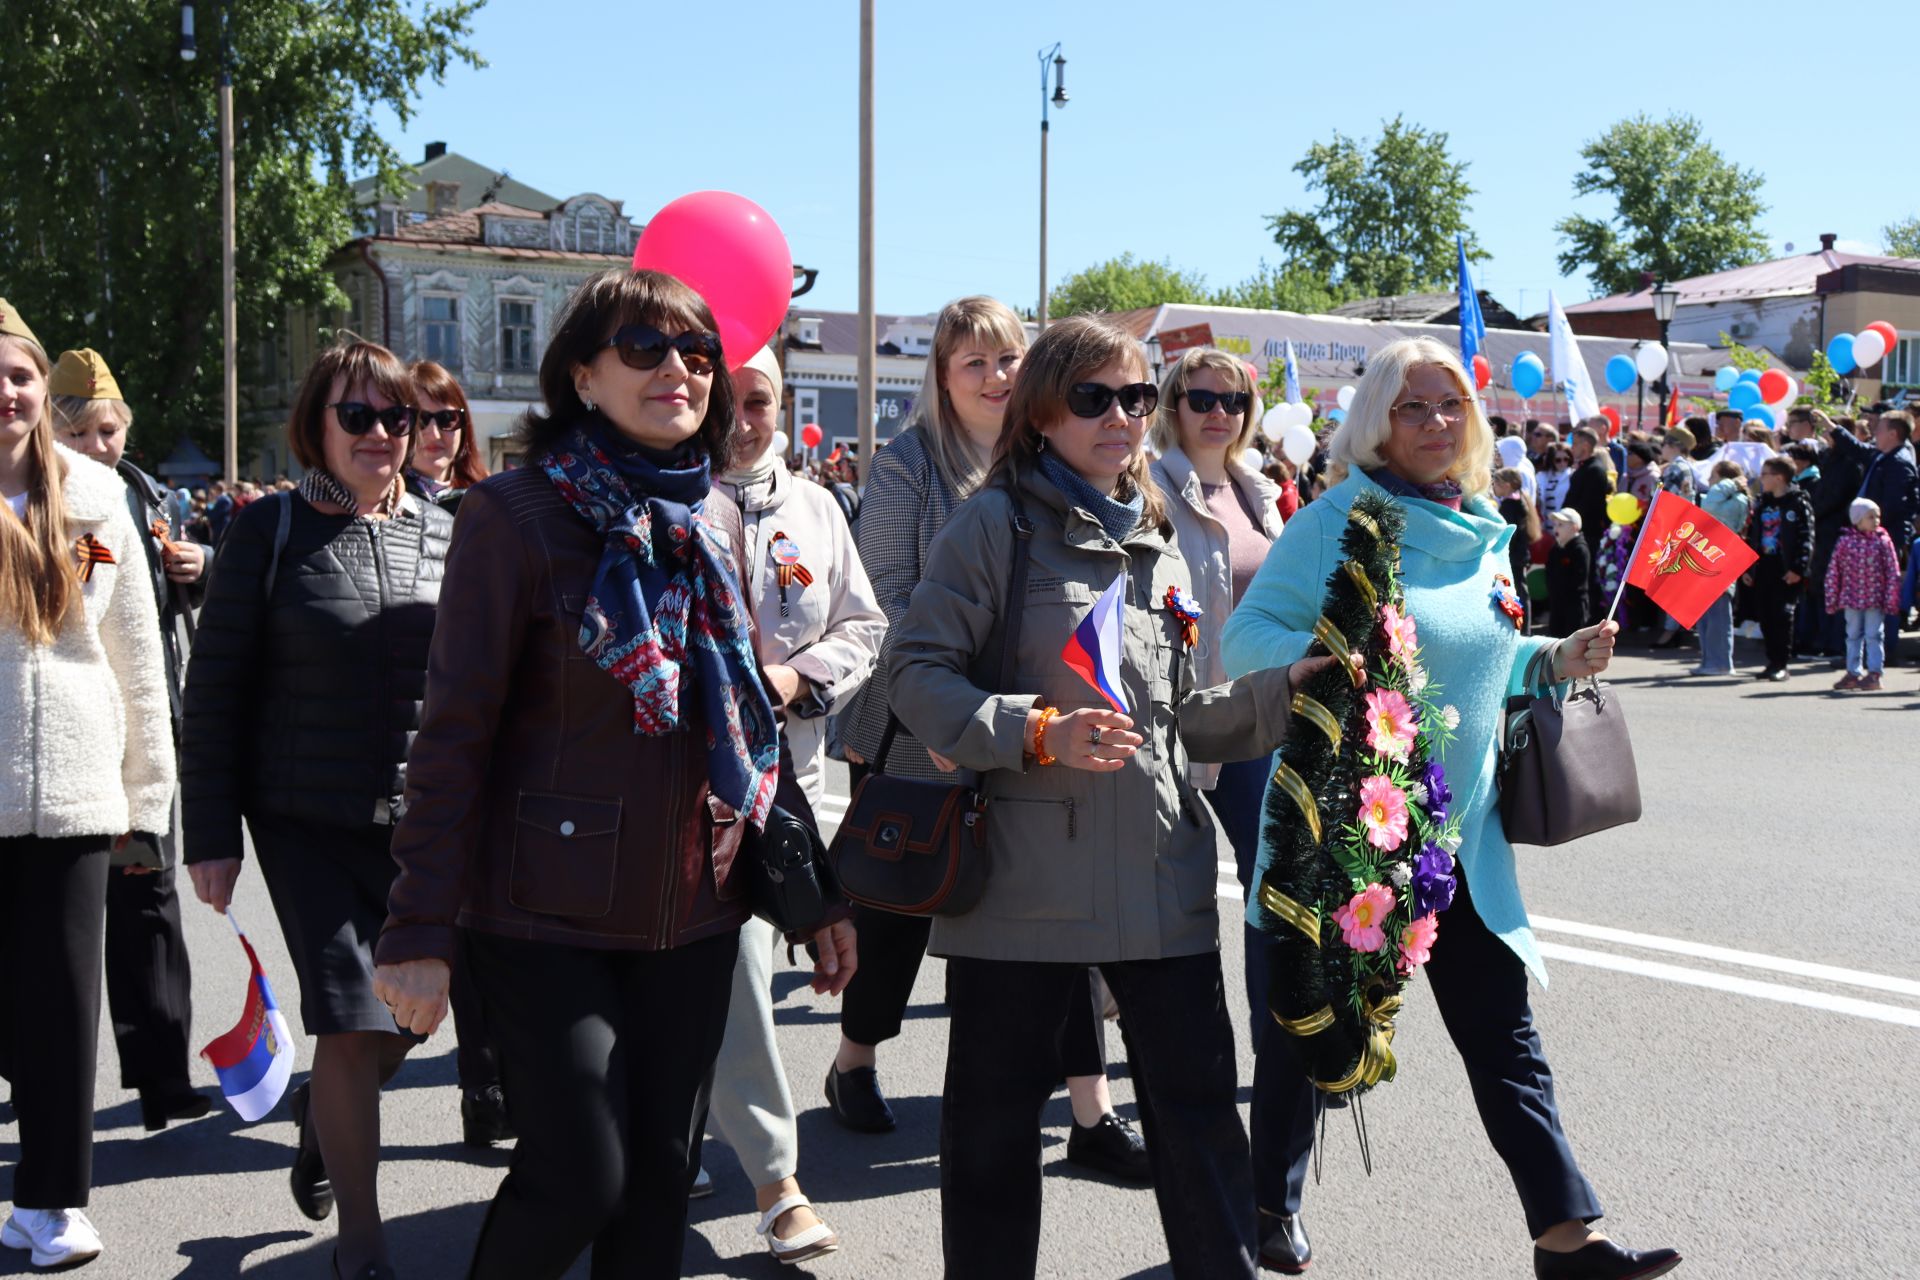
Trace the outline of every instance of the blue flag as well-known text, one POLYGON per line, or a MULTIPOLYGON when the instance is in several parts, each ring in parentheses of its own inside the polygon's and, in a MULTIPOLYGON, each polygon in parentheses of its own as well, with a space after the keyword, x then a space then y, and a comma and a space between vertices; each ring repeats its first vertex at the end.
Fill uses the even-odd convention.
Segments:
POLYGON ((1458 279, 1457 284, 1461 356, 1463 364, 1471 370, 1473 357, 1481 351, 1486 339, 1486 328, 1478 296, 1471 277, 1463 236, 1457 234, 1458 264, 1458 279))
POLYGON ((1284 385, 1283 402, 1289 404, 1297 404, 1302 402, 1302 398, 1294 350, 1290 338, 1286 343, 1284 363, 1284 385))

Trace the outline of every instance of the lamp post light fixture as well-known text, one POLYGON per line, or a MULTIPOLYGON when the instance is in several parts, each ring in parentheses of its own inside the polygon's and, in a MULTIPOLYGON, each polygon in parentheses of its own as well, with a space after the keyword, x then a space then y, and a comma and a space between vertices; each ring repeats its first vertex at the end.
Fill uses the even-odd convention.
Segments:
POLYGON ((1680 296, 1678 288, 1662 282, 1653 288, 1650 295, 1662 347, 1667 353, 1667 365, 1656 385, 1659 393, 1659 419, 1663 430, 1668 419, 1670 398, 1678 394, 1671 373, 1677 363, 1671 349, 1669 338, 1670 325, 1680 296))
POLYGON ((1039 297, 1037 315, 1038 328, 1043 331, 1048 323, 1047 215, 1049 109, 1054 106, 1065 108, 1069 99, 1064 87, 1064 68, 1067 60, 1060 53, 1061 45, 1057 43, 1050 48, 1038 53, 1042 94, 1040 166, 1039 267, 1039 297), (1053 73, 1053 91, 1050 97, 1047 92, 1049 63, 1053 73))

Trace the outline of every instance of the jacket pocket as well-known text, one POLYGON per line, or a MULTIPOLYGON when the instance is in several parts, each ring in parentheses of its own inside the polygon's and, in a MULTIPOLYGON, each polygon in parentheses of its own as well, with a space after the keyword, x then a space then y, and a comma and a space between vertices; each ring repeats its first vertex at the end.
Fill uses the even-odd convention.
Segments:
POLYGON ((1053 798, 995 796, 990 799, 987 820, 993 863, 982 911, 995 917, 1018 920, 1085 920, 1093 917, 1093 877, 1078 839, 1079 819, 1077 801, 1071 797, 1053 798))
POLYGON ((748 824, 731 807, 709 792, 707 797, 710 861, 716 897, 720 902, 730 902, 742 897, 742 881, 734 872, 748 829, 748 824))
POLYGON ((598 918, 612 911, 623 801, 522 791, 519 795, 507 897, 512 905, 533 913, 580 918, 598 918))

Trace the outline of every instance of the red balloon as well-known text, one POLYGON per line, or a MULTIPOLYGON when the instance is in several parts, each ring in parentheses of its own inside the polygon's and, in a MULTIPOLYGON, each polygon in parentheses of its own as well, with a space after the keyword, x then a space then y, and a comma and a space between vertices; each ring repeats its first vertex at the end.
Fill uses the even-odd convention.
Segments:
POLYGON ((1782 370, 1770 369, 1762 373, 1759 383, 1760 391, 1763 403, 1770 405, 1776 403, 1787 395, 1791 385, 1788 377, 1782 370))
POLYGON ((1898 333, 1890 323, 1884 320, 1870 323, 1864 328, 1880 333, 1884 339, 1887 352, 1891 353, 1896 348, 1898 341, 1898 333))
POLYGON ((1610 423, 1609 438, 1617 436, 1621 429, 1622 420, 1620 411, 1611 405, 1601 407, 1600 412, 1610 423))
POLYGON ((817 447, 823 439, 822 429, 816 424, 811 422, 804 425, 801 430, 801 439, 803 444, 809 448, 817 447))
POLYGON ((1477 353, 1472 358, 1472 372, 1476 389, 1484 389, 1491 383, 1491 371, 1490 364, 1484 355, 1477 353))
POLYGON ((723 191, 700 191, 679 198, 664 206, 645 226, 634 253, 633 268, 657 270, 676 277, 699 293, 715 316, 729 370, 736 370, 771 339, 784 319, 792 296, 793 264, 787 240, 765 210, 747 198, 723 191))

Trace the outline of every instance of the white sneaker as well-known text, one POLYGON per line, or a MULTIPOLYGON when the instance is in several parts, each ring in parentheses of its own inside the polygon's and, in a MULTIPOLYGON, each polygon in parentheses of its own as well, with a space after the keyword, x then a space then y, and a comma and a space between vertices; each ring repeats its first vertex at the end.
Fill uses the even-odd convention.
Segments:
POLYGON ((98 1233, 83 1209, 30 1209, 16 1207, 4 1227, 0 1227, 0 1245, 13 1249, 30 1250, 33 1266, 45 1268, 61 1268, 81 1265, 99 1256, 104 1248, 98 1233))

